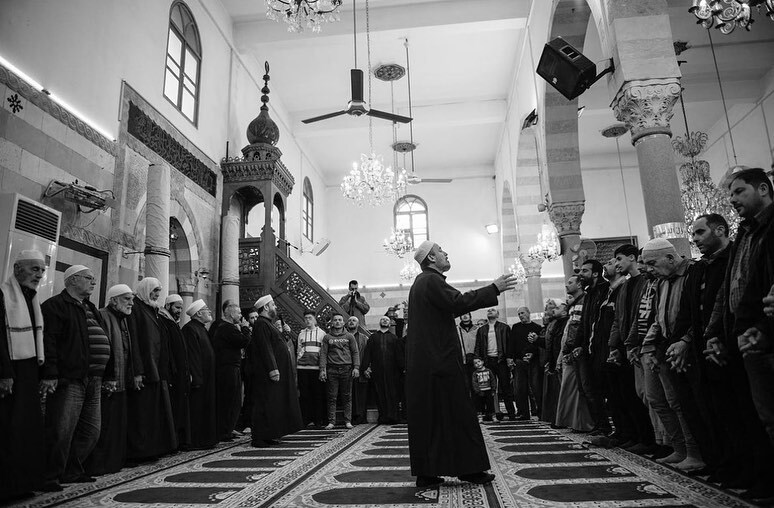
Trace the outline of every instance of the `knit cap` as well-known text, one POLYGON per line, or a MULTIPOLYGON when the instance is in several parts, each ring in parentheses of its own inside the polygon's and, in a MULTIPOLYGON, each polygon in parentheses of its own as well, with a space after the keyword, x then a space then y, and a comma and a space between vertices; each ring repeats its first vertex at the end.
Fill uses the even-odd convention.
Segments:
POLYGON ((673 244, 664 238, 657 238, 650 240, 643 246, 642 253, 643 260, 646 261, 659 258, 670 254, 676 257, 677 253, 673 244))

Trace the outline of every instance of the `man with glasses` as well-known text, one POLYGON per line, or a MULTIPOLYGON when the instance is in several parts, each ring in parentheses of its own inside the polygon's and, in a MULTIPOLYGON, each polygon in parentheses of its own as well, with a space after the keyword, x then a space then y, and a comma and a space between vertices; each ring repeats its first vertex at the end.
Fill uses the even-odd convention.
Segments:
POLYGON ((97 281, 92 271, 84 265, 72 265, 64 273, 64 290, 43 303, 41 307, 44 323, 44 342, 45 362, 42 368, 41 395, 46 400, 45 435, 48 457, 43 491, 62 491, 61 483, 95 482, 94 478, 86 475, 82 466, 99 439, 101 420, 101 391, 104 383, 115 391, 116 383, 110 345, 101 316, 94 304, 89 301, 97 281))
POLYGON ((191 377, 191 390, 189 398, 189 409, 191 429, 191 449, 208 449, 214 447, 217 442, 216 427, 215 376, 215 355, 205 325, 212 320, 212 313, 203 300, 199 299, 187 307, 186 313, 191 319, 182 329, 188 355, 189 366, 191 377))

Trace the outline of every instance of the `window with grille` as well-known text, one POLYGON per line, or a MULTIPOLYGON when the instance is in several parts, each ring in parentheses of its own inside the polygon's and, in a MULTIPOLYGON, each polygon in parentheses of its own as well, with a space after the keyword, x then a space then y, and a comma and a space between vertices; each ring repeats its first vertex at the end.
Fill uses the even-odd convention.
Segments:
POLYGON ((199 83, 202 52, 198 28, 189 8, 182 1, 176 1, 171 6, 164 83, 164 96, 187 118, 195 125, 198 123, 199 83))
POLYGON ((400 198, 396 203, 394 207, 394 222, 396 230, 401 230, 412 239, 412 242, 415 247, 429 238, 428 229, 428 215, 426 203, 420 198, 414 195, 407 195, 400 198))

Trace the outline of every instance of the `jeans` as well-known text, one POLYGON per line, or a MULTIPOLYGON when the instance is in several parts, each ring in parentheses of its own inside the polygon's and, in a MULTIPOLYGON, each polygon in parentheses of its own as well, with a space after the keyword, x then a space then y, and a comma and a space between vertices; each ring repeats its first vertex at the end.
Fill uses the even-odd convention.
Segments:
POLYGON ((701 458, 701 454, 691 433, 683 412, 683 407, 681 403, 680 390, 678 384, 682 382, 674 371, 670 369, 667 363, 659 360, 655 373, 648 366, 643 366, 646 395, 651 406, 656 412, 664 427, 666 434, 670 441, 673 448, 676 452, 697 458, 701 458))
POLYGON ((70 481, 84 475, 84 463, 98 441, 101 424, 101 392, 102 378, 94 376, 83 379, 60 379, 56 391, 48 396, 46 403, 45 429, 48 458, 44 480, 49 481, 70 481))
POLYGON ((344 407, 344 418, 345 422, 351 423, 352 411, 351 389, 352 383, 352 365, 328 365, 326 370, 327 376, 327 398, 328 420, 329 424, 336 424, 336 418, 337 399, 339 399, 344 407))
MULTIPOLYGON (((498 357, 487 357, 485 364, 497 377, 497 390, 499 398, 495 412, 500 413, 499 400, 503 400, 508 416, 515 416, 516 412, 514 404, 514 400, 512 387, 510 379, 510 372, 505 360, 498 361, 498 357)), ((529 410, 527 402, 527 412, 529 410)), ((525 401, 527 400, 525 395, 525 401)))
POLYGON ((319 370, 315 369, 303 369, 299 368, 297 371, 299 395, 299 399, 304 425, 312 423, 318 425, 325 425, 326 413, 326 384, 319 380, 319 370))
POLYGON ((774 353, 752 353, 744 357, 744 364, 748 377, 753 400, 756 410, 773 446, 774 444, 774 353))
POLYGON ((635 390, 636 394, 645 406, 648 412, 654 433, 654 439, 658 444, 665 445, 671 445, 668 439, 665 435, 665 431, 662 423, 658 415, 649 402, 646 392, 644 368, 639 364, 633 364, 635 390))

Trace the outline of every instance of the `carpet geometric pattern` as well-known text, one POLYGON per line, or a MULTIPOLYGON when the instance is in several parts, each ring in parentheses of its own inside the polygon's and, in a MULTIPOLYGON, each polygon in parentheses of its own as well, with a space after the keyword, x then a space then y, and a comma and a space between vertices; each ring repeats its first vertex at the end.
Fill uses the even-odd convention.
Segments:
POLYGON ((116 474, 100 477, 96 483, 67 486, 64 492, 43 495, 12 506, 38 508, 53 506, 79 508, 104 507, 130 507, 143 508, 180 507, 255 508, 259 507, 360 508, 399 506, 405 508, 567 507, 572 508, 611 507, 744 507, 751 506, 733 496, 636 455, 617 449, 590 449, 582 443, 584 436, 550 428, 545 424, 532 421, 483 424, 483 430, 496 480, 486 488, 461 482, 451 477, 440 487, 416 488, 410 472, 406 426, 360 425, 348 431, 303 430, 283 440, 281 445, 263 449, 250 448, 247 437, 208 451, 181 453, 150 464, 129 468, 116 474))

